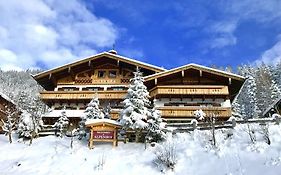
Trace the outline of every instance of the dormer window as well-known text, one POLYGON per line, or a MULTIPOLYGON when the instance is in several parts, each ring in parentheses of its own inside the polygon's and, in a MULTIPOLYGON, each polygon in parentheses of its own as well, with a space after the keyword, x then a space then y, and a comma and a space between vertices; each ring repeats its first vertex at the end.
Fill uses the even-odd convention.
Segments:
POLYGON ((116 78, 117 76, 117 71, 112 70, 110 71, 109 72, 109 78, 116 78))
POLYGON ((104 78, 106 74, 106 72, 104 71, 98 71, 98 78, 104 78))

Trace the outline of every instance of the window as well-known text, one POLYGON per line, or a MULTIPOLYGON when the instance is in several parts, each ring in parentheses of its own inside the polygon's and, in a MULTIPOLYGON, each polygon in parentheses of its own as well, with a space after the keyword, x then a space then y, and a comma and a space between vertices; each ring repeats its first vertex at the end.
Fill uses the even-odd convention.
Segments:
POLYGON ((116 78, 117 74, 117 71, 109 71, 109 78, 116 78))
POLYGON ((106 73, 105 71, 98 71, 98 78, 104 78, 106 73))
POLYGON ((121 87, 120 87, 113 87, 112 90, 117 91, 121 91, 125 89, 121 87))

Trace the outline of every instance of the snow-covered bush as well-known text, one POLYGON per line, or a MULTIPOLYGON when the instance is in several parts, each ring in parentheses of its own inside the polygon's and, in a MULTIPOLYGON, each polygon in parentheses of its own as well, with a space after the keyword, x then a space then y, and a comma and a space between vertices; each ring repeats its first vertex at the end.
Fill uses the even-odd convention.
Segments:
POLYGON ((201 110, 203 109, 199 109, 199 110, 194 111, 194 115, 197 120, 204 120, 206 116, 206 114, 201 110))
POLYGON ((32 143, 32 139, 38 136, 39 132, 41 129, 43 125, 43 123, 41 117, 37 116, 33 116, 29 113, 27 111, 23 111, 23 112, 20 117, 18 127, 17 133, 19 134, 19 137, 30 138, 30 144, 32 143))
POLYGON ((64 132, 66 129, 69 123, 69 119, 67 117, 66 112, 64 109, 61 113, 60 117, 59 118, 56 122, 53 127, 56 129, 57 132, 57 130, 61 133, 59 134, 62 138, 64 132))
POLYGON ((162 144, 158 144, 155 150, 155 153, 156 157, 154 161, 154 162, 157 166, 162 172, 168 170, 174 170, 176 164, 178 159, 176 151, 176 145, 175 143, 171 141, 168 141, 162 144))

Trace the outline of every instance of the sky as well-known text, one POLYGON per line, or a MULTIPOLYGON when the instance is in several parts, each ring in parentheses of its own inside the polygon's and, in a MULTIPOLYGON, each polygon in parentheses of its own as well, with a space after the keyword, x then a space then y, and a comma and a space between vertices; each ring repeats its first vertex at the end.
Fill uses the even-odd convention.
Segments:
POLYGON ((118 54, 169 69, 190 63, 195 63, 207 66, 215 65, 221 67, 260 63, 274 64, 281 59, 281 0, 275 0, 165 0, 83 0, 8 0, 10 1, 0 0, 0 70, 20 70, 33 68, 48 69, 114 48, 118 54))

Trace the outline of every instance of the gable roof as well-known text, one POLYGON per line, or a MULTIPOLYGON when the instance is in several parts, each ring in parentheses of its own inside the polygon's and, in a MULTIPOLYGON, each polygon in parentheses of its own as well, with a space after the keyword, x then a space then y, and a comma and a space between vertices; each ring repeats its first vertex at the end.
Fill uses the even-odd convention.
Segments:
POLYGON ((222 76, 235 79, 240 81, 244 81, 245 79, 245 77, 232 73, 208 67, 192 63, 190 64, 189 64, 179 67, 168 70, 144 77, 146 82, 154 79, 157 78, 173 74, 184 70, 191 69, 195 69, 203 71, 214 74, 221 76, 222 76))
POLYGON ((16 103, 3 93, 0 91, 0 97, 1 97, 8 102, 13 103, 11 104, 16 105, 16 103))
POLYGON ((270 110, 276 106, 281 104, 281 97, 278 98, 268 107, 266 109, 263 113, 263 117, 264 116, 269 112, 270 112, 270 110))
POLYGON ((73 63, 66 64, 62 66, 57 67, 46 71, 44 71, 35 75, 31 75, 36 79, 41 78, 49 75, 53 73, 59 72, 68 68, 71 67, 84 63, 95 60, 95 59, 100 58, 105 56, 109 58, 121 61, 127 63, 142 67, 157 72, 161 72, 166 70, 166 69, 156 66, 146 63, 139 61, 126 57, 109 52, 103 52, 92 56, 81 59, 77 61, 71 62, 73 63))
POLYGON ((104 125, 102 124, 111 126, 121 128, 121 124, 118 122, 114 120, 108 119, 88 119, 85 123, 85 124, 87 127, 91 126, 95 126, 104 125))

